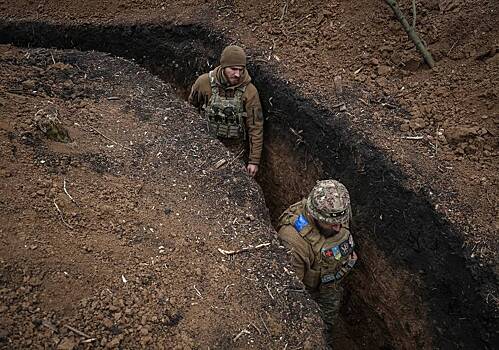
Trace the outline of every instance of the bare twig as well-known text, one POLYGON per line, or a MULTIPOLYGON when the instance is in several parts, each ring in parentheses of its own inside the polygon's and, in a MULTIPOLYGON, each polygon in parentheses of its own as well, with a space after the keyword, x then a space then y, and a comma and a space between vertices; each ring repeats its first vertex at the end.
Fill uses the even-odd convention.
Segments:
POLYGON ((75 333, 79 335, 88 339, 92 339, 92 337, 88 335, 87 334, 80 331, 75 328, 70 326, 66 324, 66 325, 63 326, 75 333))
POLYGON ((270 296, 273 300, 275 299, 271 292, 270 288, 269 287, 267 283, 265 286, 270 296))
POLYGON ((279 20, 281 22, 282 22, 287 12, 288 6, 288 1, 286 0, 281 12, 282 12, 281 16, 279 20))
POLYGON ((336 108, 344 106, 346 104, 343 102, 336 104, 330 107, 332 108, 336 108))
POLYGON ((228 288, 231 286, 233 286, 236 284, 231 284, 227 285, 224 289, 224 290, 223 294, 226 295, 227 295, 228 288))
POLYGON ((293 28, 299 24, 304 20, 307 19, 313 15, 311 14, 309 14, 299 19, 293 24, 289 27, 287 29, 289 30, 293 28))
POLYGON ((58 332, 56 327, 49 322, 47 321, 43 321, 42 324, 42 326, 44 326, 50 329, 55 333, 57 333, 58 332))
POLYGON ((402 136, 399 138, 403 139, 412 140, 420 140, 424 138, 424 136, 402 136))
POLYGON ((244 252, 256 250, 266 246, 268 246, 272 243, 268 242, 267 243, 263 243, 256 246, 252 246, 244 247, 238 250, 234 250, 230 251, 219 248, 218 249, 219 252, 225 255, 232 255, 244 252))
POLYGON ((66 188, 66 179, 64 179, 63 182, 63 187, 64 191, 66 194, 71 200, 74 204, 77 204, 75 200, 73 198, 68 192, 66 188))
POLYGON ((197 295, 201 298, 202 298, 202 294, 200 292, 196 287, 195 284, 193 287, 196 292, 197 295))
POLYGON ((242 330, 239 334, 234 337, 233 342, 235 342, 244 334, 250 334, 250 333, 246 328, 242 330))
POLYGON ((260 335, 261 335, 261 331, 260 330, 254 323, 250 322, 250 325, 254 327, 257 331, 259 334, 260 335))
POLYGON ((416 23, 416 5, 415 0, 413 0, 412 3, 412 16, 413 14, 412 28, 415 29, 416 23))
POLYGON ((55 200, 55 197, 53 201, 53 202, 59 214, 61 219, 65 226, 66 226, 71 229, 75 229, 65 221, 62 211, 60 210, 55 200))
POLYGON ((457 43, 458 43, 459 39, 455 41, 449 50, 447 54, 447 56, 449 56, 451 52, 454 48, 457 43))
POLYGON ((105 135, 101 132, 95 128, 89 125, 88 127, 93 131, 97 133, 102 136, 102 137, 115 144, 127 150, 132 151, 133 151, 132 149, 121 144, 105 135))
POLYGON ((241 157, 245 150, 243 148, 239 153, 230 160, 227 165, 229 165, 233 163, 233 162, 241 157))
POLYGON ((264 327, 268 333, 270 336, 271 334, 266 324, 261 315, 260 313, 259 315, 260 319, 264 327))
POLYGON ((488 190, 485 191, 486 195, 486 198, 490 205, 493 205, 491 199, 490 201, 488 190))
POLYGON ((54 57, 51 51, 51 56, 53 64, 56 64, 54 57))

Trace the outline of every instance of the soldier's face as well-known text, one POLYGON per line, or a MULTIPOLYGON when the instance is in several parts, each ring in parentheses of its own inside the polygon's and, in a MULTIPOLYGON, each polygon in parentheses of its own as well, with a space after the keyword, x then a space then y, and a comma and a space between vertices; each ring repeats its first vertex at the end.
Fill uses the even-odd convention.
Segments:
POLYGON ((232 67, 228 67, 224 68, 224 74, 230 86, 239 84, 241 81, 242 76, 245 68, 242 66, 230 66, 232 67))
POLYGON ((326 237, 330 237, 336 235, 340 230, 342 226, 341 224, 332 224, 321 222, 316 220, 317 225, 321 233, 322 234, 326 237))

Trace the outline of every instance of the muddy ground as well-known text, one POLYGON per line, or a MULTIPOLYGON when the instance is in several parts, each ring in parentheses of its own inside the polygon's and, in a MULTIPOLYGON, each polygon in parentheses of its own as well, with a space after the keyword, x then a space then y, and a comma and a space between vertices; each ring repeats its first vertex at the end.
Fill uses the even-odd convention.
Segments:
MULTIPOLYGON (((241 288, 255 294, 236 293, 232 312, 243 317, 251 332, 230 343, 244 326, 201 308, 194 299, 207 293, 211 303, 219 289, 228 285, 226 270, 218 271, 220 263, 239 264, 236 268, 283 272, 271 280, 283 286, 289 285, 278 245, 225 262, 215 248, 228 243, 256 244, 273 240, 271 225, 282 209, 308 192, 317 178, 339 177, 350 188, 354 205, 355 232, 359 243, 360 265, 347 282, 348 289, 334 345, 355 348, 492 348, 497 341, 497 231, 498 15, 499 5, 492 1, 450 1, 417 1, 417 28, 436 58, 436 67, 431 71, 422 62, 384 2, 273 2, 195 1, 101 2, 1 2, 1 43, 50 48, 96 50, 135 60, 139 66, 99 54, 38 50, 21 51, 13 47, 2 48, 2 106, 3 168, 4 227, 24 227, 4 231, 2 286, 5 295, 2 316, 11 321, 0 339, 22 345, 36 337, 56 343, 66 336, 63 324, 72 322, 95 334, 102 346, 117 340, 124 347, 145 347, 144 343, 200 347, 317 347, 321 338, 313 303, 292 291, 276 301, 268 280, 250 282, 235 271, 231 276, 241 288), (227 153, 206 136, 193 111, 181 101, 196 75, 215 65, 223 45, 235 42, 245 47, 250 55, 250 68, 266 110, 265 160, 257 180, 264 192, 242 174, 235 161, 226 170, 212 168, 227 153), (96 309, 86 296, 108 288, 114 293, 124 292, 105 283, 120 283, 121 265, 111 261, 135 260, 138 267, 167 244, 163 240, 174 232, 177 248, 158 255, 163 264, 177 266, 169 272, 149 270, 155 291, 168 298, 168 331, 175 336, 173 343, 160 342, 166 334, 146 317, 147 333, 137 324, 133 310, 126 314, 129 299, 152 305, 154 292, 143 300, 132 293, 110 301, 110 296, 100 294, 101 305, 114 304, 120 317, 107 328, 81 313, 86 308, 96 309), (74 139, 68 146, 44 140, 39 135, 35 113, 47 114, 56 97, 64 101, 57 110, 74 139), (182 206, 180 191, 174 209, 164 188, 168 184, 195 197, 197 205, 214 213, 226 195, 224 222, 213 216, 197 216, 191 205, 182 206), (150 72, 170 83, 171 106, 150 91, 151 84, 161 84, 150 72), (61 188, 64 181, 87 201, 86 207, 73 203, 61 188), (121 65, 144 72, 140 79, 122 78, 114 74, 121 65), (84 234, 108 249, 91 248, 65 224, 78 226, 84 234), (141 240, 132 223, 120 222, 122 216, 136 218, 150 238, 141 240), (282 327, 283 341, 261 329, 272 320, 282 327), (234 232, 221 237, 192 234, 198 229, 206 234, 214 225, 234 232), (64 264, 83 270, 79 283, 68 281, 64 264), (60 249, 54 257, 40 243, 26 244, 28 237, 60 249), (262 304, 250 309, 270 312, 249 312, 245 296, 262 304), (189 249, 201 242, 208 253, 200 256, 189 249), (34 275, 53 276, 36 285, 29 282, 34 275), (116 336, 109 335, 117 321, 125 331, 116 336), (71 61, 79 54, 87 60, 83 68, 71 61), (111 91, 122 84, 122 97, 114 100, 111 91), (303 318, 288 297, 305 306, 303 318), (42 222, 52 228, 44 236, 38 225, 42 222), (85 66, 96 70, 90 84, 85 66), (199 289, 199 279, 210 285, 207 292, 199 289), (89 269, 84 258, 100 261, 89 269), (92 209, 107 201, 112 209, 92 209), (29 317, 17 311, 27 304, 29 317), (159 227, 145 225, 151 220, 164 224, 159 227), (245 283, 257 283, 259 288, 245 288, 245 283), (64 279, 52 277, 62 268, 64 279), (28 330, 33 336, 12 336, 28 330), (172 214, 180 217, 172 228, 172 214), (194 124, 184 123, 186 114, 194 124), (62 219, 53 201, 62 209, 62 219), (238 225, 248 230, 240 234, 238 225)), ((410 13, 410 2, 401 2, 403 11, 410 13)), ((72 342, 85 340, 78 335, 72 342)))

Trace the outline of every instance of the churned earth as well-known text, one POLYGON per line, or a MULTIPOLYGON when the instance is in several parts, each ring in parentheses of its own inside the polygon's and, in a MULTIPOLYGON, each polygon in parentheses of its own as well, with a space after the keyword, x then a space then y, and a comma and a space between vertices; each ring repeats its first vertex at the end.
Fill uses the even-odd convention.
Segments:
POLYGON ((320 346, 322 327, 314 305, 286 269, 283 250, 276 244, 261 192, 256 183, 240 171, 242 165, 229 156, 220 144, 206 135, 201 118, 173 93, 173 89, 136 64, 95 52, 24 50, 9 46, 1 46, 2 121, 2 231, 1 262, 2 348, 118 348, 231 348, 294 347, 309 342, 309 347, 320 346), (71 143, 49 141, 42 131, 53 125, 55 118, 68 130, 71 143), (264 244, 259 250, 230 257, 219 250, 234 250, 264 244))
MULTIPOLYGON (((333 343, 339 347, 392 349, 441 348, 493 348, 498 336, 497 251, 497 164, 499 5, 496 1, 416 0, 416 27, 437 61, 434 70, 427 69, 384 1, 253 1, 87 1, 0 1, 0 43, 34 48, 1 47, 2 181, 1 315, 0 344, 5 347, 216 348, 319 348, 323 346, 316 307, 285 268, 286 259, 271 226, 285 207, 307 194, 317 178, 338 177, 351 191, 360 263, 346 282, 347 292, 333 343), (201 119, 183 101, 195 76, 216 65, 220 50, 231 42, 245 47, 249 55, 249 68, 264 104, 266 118, 264 163, 255 185, 217 141, 206 135, 201 119), (50 141, 43 135, 44 121, 56 115, 69 132, 70 143, 50 141), (229 258, 217 249, 231 250, 272 243, 229 258)), ((411 1, 400 1, 402 9, 412 23, 411 1)))

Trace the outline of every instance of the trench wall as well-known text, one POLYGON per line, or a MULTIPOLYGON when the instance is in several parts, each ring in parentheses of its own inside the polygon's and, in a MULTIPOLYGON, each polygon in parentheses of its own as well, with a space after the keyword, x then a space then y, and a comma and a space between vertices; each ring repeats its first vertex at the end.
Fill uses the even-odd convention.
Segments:
MULTIPOLYGON (((473 275, 463 254, 458 228, 452 226, 433 209, 425 193, 413 193, 402 186, 406 176, 385 154, 374 146, 349 124, 348 120, 329 109, 301 96, 274 73, 271 67, 257 64, 250 60, 250 70, 267 113, 266 144, 272 145, 272 152, 266 147, 266 161, 263 165, 260 180, 274 221, 284 207, 308 192, 317 178, 333 177, 339 179, 349 188, 354 206, 355 234, 357 238, 361 260, 358 271, 349 283, 343 318, 350 334, 362 333, 364 338, 371 336, 373 344, 381 348, 411 348, 430 347, 441 348, 492 349, 497 340, 497 319, 478 292, 481 281, 495 279, 490 267, 481 268, 481 275, 473 275), (400 276, 399 272, 417 280, 408 284, 408 299, 413 298, 414 305, 405 308, 401 305, 399 315, 390 315, 396 296, 371 279, 387 275, 400 276), (424 317, 425 330, 410 329, 415 317, 424 317), (289 129, 300 131, 301 142, 289 129), (423 339, 429 334, 430 344, 423 339), (368 316, 371 322, 361 323, 368 316)), ((196 76, 214 66, 222 49, 229 40, 220 34, 199 26, 139 25, 105 26, 90 25, 66 26, 45 23, 0 21, 0 42, 23 46, 102 51, 135 60, 178 87, 179 94, 184 95, 196 76)), ((345 92, 345 99, 356 100, 356 91, 345 92)))

